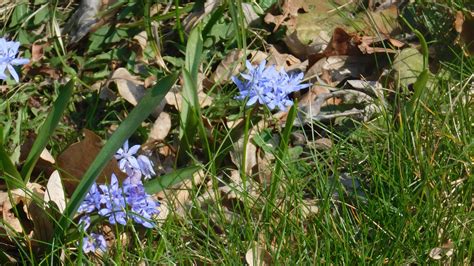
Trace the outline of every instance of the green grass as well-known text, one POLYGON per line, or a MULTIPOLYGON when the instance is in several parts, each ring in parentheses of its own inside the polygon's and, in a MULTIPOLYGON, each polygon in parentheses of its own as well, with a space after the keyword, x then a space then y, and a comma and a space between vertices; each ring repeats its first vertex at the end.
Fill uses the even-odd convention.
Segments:
MULTIPOLYGON (((425 8, 417 3, 408 7, 403 15, 411 26, 427 28, 427 46, 436 48, 429 61, 438 68, 429 82, 416 82, 414 97, 399 94, 397 100, 409 107, 399 113, 396 104, 389 102, 376 117, 367 122, 344 119, 327 123, 316 122, 305 126, 295 126, 296 108, 290 109, 286 123, 281 123, 265 108, 245 109, 242 103, 232 99, 236 93, 233 85, 215 85, 207 92, 214 97, 213 106, 203 108, 199 107, 196 90, 200 70, 209 76, 217 64, 234 48, 263 50, 263 42, 257 32, 266 30, 262 24, 259 29, 247 28, 241 5, 229 1, 203 19, 191 33, 185 32, 184 17, 192 11, 191 5, 175 0, 168 14, 157 16, 146 10, 156 1, 144 1, 144 5, 125 1, 116 15, 121 23, 104 25, 79 47, 66 46, 64 53, 60 45, 64 40, 50 32, 47 37, 55 47, 46 47, 43 61, 35 66, 50 65, 59 69, 66 78, 76 80, 78 85, 61 118, 55 117, 54 133, 42 137, 40 147, 47 145, 54 157, 76 139, 80 128, 90 128, 109 141, 70 201, 65 215, 61 217, 49 214, 55 225, 55 238, 38 251, 26 235, 19 233, 9 242, 19 251, 0 250, 0 263, 8 261, 6 254, 14 257, 22 264, 54 264, 64 254, 65 263, 145 264, 244 264, 246 255, 264 249, 272 263, 279 265, 356 264, 437 264, 468 265, 474 262, 474 182, 472 167, 474 163, 473 120, 474 58, 466 56, 452 41, 453 37, 439 17, 440 10, 467 10, 467 2, 449 2, 425 8), (84 236, 77 229, 72 215, 99 171, 123 140, 130 136, 138 142, 146 140, 149 128, 140 121, 154 123, 147 115, 154 105, 150 99, 158 99, 174 82, 171 77, 149 89, 151 95, 134 108, 120 97, 114 101, 100 99, 91 86, 113 72, 111 61, 135 73, 139 78, 168 76, 170 71, 181 71, 185 101, 182 113, 168 106, 165 110, 173 116, 173 129, 166 141, 179 148, 174 171, 149 182, 148 191, 158 192, 169 185, 173 188, 162 191, 171 212, 158 228, 151 230, 132 225, 110 227, 116 238, 121 237, 106 254, 99 256, 84 255, 76 242, 84 236), (267 167, 260 160, 257 169, 247 169, 244 163, 248 157, 242 155, 240 165, 234 166, 230 154, 239 140, 256 146, 262 155, 274 158, 267 167), (148 64, 139 63, 137 51, 130 49, 135 34, 145 30, 150 39, 155 29, 162 38, 143 51, 148 64), (199 168, 203 181, 189 179, 187 200, 174 200, 175 182, 188 179, 199 168), (436 261, 429 256, 433 248, 450 246, 452 253, 436 261), (331 147, 321 148, 313 143, 322 136, 332 141, 331 147), (242 119, 240 126, 230 129, 226 122, 242 119), (169 69, 164 69, 154 56, 162 56, 169 69), (120 126, 111 137, 108 132, 110 125, 120 126), (410 17, 415 11, 422 12, 423 17, 410 17), (162 23, 153 29, 152 21, 162 23), (297 140, 296 136, 304 136, 303 142, 297 140)), ((0 108, 1 182, 10 180, 12 175, 30 176, 37 154, 33 154, 23 170, 20 166, 19 151, 28 131, 36 131, 46 120, 63 82, 39 73, 36 77, 22 76, 24 82, 16 86, 7 80, 8 90, 1 94, 0 108), (29 99, 36 99, 41 105, 24 104, 29 99)), ((63 24, 71 10, 67 4, 46 4, 49 13, 40 12, 24 22, 25 28, 18 27, 22 14, 31 14, 41 6, 42 0, 35 4, 19 5, 12 14, 1 22, 2 33, 18 37, 24 47, 30 47, 35 38, 26 34, 42 25, 63 24)), ((6 224, 0 217, 0 241, 4 240, 6 224)), ((48 177, 40 174, 30 179, 43 185, 48 177)), ((269 1, 257 1, 260 6, 267 6, 269 1)), ((278 32, 267 39, 278 39, 278 32)), ((17 207, 17 216, 23 211, 17 207)))

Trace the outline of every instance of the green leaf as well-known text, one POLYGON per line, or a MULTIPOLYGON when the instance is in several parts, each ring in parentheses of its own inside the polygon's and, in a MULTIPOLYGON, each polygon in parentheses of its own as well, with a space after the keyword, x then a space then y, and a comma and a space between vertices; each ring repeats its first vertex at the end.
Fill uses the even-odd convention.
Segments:
POLYGON ((0 144, 0 179, 4 179, 7 184, 9 189, 13 189, 15 188, 22 187, 23 182, 20 174, 11 160, 8 154, 5 150, 3 146, 3 145, 0 144))
POLYGON ((197 89, 194 82, 185 68, 182 73, 184 78, 183 95, 182 109, 180 112, 180 131, 179 135, 180 139, 180 143, 177 161, 181 165, 186 163, 189 157, 188 154, 190 151, 196 135, 198 123, 198 119, 196 115, 197 109, 195 108, 199 108, 199 103, 195 104, 198 101, 197 96, 197 89))
POLYGON ((172 74, 158 81, 156 85, 147 91, 145 95, 124 121, 120 125, 101 150, 82 178, 82 179, 72 196, 58 225, 55 230, 55 238, 59 240, 63 239, 65 231, 69 226, 75 213, 94 182, 109 161, 116 152, 123 144, 136 130, 140 126, 142 121, 147 118, 150 114, 163 99, 166 94, 176 81, 178 74, 172 74))
POLYGON ((180 142, 180 146, 177 160, 179 164, 185 164, 189 157, 188 154, 194 141, 200 117, 200 109, 197 91, 197 84, 198 74, 202 53, 203 43, 201 35, 201 31, 198 26, 191 31, 188 41, 186 49, 185 67, 182 72, 184 81, 182 110, 180 110, 180 130, 179 134, 180 142))
POLYGON ((71 79, 68 83, 61 88, 60 89, 58 97, 55 101, 52 108, 45 121, 38 131, 38 135, 22 168, 21 175, 26 183, 29 179, 35 165, 40 156, 41 152, 43 151, 47 144, 49 139, 54 132, 62 116, 68 105, 70 99, 74 90, 75 80, 71 79))
POLYGON ((429 70, 425 69, 418 77, 414 84, 413 83, 414 93, 408 104, 406 113, 408 118, 412 116, 416 106, 419 101, 420 100, 425 89, 426 88, 429 77, 429 70))
POLYGON ((10 25, 9 27, 14 28, 12 27, 20 26, 24 21, 27 16, 29 11, 28 8, 28 2, 26 1, 20 1, 20 3, 16 2, 15 7, 11 16, 11 20, 10 25))
POLYGON ((181 182, 192 177, 195 172, 202 168, 198 166, 195 165, 177 170, 176 171, 156 178, 144 184, 146 192, 150 194, 154 194, 159 192, 171 186, 181 182))
POLYGON ((198 77, 199 67, 201 63, 202 52, 203 46, 203 42, 201 34, 201 30, 199 26, 192 30, 190 34, 188 39, 186 48, 185 67, 189 72, 192 79, 196 82, 198 77))

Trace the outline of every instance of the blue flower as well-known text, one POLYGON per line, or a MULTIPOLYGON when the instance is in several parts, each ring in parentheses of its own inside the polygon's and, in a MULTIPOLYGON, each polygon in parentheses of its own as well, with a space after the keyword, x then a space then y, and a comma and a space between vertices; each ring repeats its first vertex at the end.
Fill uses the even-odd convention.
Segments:
POLYGON ((10 74, 16 82, 19 82, 19 77, 14 67, 12 66, 19 65, 24 65, 29 63, 29 59, 21 58, 17 58, 18 51, 20 44, 19 42, 8 41, 4 38, 0 38, 0 79, 7 79, 5 72, 6 68, 10 74))
POLYGON ((91 219, 89 215, 86 215, 82 216, 79 220, 79 226, 82 227, 83 232, 84 231, 88 229, 90 227, 91 219))
POLYGON ((139 165, 139 169, 144 176, 144 179, 149 179, 156 174, 153 168, 153 164, 151 160, 146 156, 142 155, 139 155, 137 159, 139 165))
POLYGON ((147 156, 143 155, 138 155, 136 158, 136 154, 140 148, 140 145, 135 145, 129 148, 128 140, 124 143, 123 147, 118 150, 115 156, 116 159, 119 160, 119 168, 128 175, 133 175, 135 171, 140 171, 141 174, 143 174, 145 179, 149 179, 156 174, 153 168, 153 164, 147 156))
POLYGON ((272 110, 276 108, 281 110, 285 110, 294 103, 288 96, 291 93, 312 86, 308 83, 300 84, 303 78, 303 72, 296 75, 290 75, 284 70, 277 71, 273 65, 265 69, 266 62, 264 59, 258 67, 253 67, 248 60, 246 61, 247 73, 241 73, 242 80, 236 77, 232 77, 233 82, 237 85, 240 93, 236 98, 242 100, 247 98, 247 106, 253 105, 257 102, 266 106, 272 110))
POLYGON ((115 174, 112 174, 111 179, 110 185, 101 185, 100 187, 103 192, 103 197, 106 201, 103 207, 98 211, 99 215, 109 218, 109 222, 112 224, 120 223, 118 224, 126 225, 127 221, 126 208, 126 202, 123 189, 119 185, 118 180, 115 174))
POLYGON ((151 220, 153 216, 158 214, 159 210, 156 208, 160 205, 145 191, 142 181, 133 177, 129 177, 124 180, 123 187, 126 197, 127 203, 131 210, 130 215, 133 220, 137 223, 142 224, 144 227, 151 228, 155 227, 155 224, 151 220))
POLYGON ((86 196, 81 204, 78 209, 78 212, 90 213, 94 211, 95 209, 99 209, 101 204, 105 202, 100 191, 98 189, 97 185, 93 184, 90 189, 86 196))
POLYGON ((83 241, 83 245, 82 248, 84 253, 97 252, 105 252, 107 247, 106 242, 106 241, 103 235, 98 234, 94 233, 92 233, 88 236, 84 237, 83 241))
POLYGON ((116 159, 119 160, 119 167, 122 171, 127 173, 129 169, 139 169, 140 167, 137 160, 134 156, 140 148, 140 145, 135 145, 133 146, 129 149, 128 139, 124 144, 122 148, 121 149, 120 147, 115 156, 116 159))

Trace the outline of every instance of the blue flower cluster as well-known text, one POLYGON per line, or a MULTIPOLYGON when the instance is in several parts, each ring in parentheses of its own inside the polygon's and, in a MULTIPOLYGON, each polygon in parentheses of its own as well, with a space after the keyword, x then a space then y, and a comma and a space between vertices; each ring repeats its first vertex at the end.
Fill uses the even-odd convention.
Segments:
MULTIPOLYGON (((106 185, 100 185, 94 184, 89 191, 79 208, 78 212, 83 214, 79 222, 83 230, 87 230, 91 224, 90 214, 96 211, 101 216, 107 218, 110 224, 117 224, 126 225, 130 220, 150 229, 157 225, 152 221, 153 216, 157 215, 159 212, 158 208, 159 204, 152 196, 146 193, 142 181, 142 177, 149 178, 155 174, 152 163, 149 158, 143 155, 135 156, 140 146, 136 145, 129 149, 128 140, 117 152, 115 156, 119 161, 119 166, 121 170, 128 174, 121 187, 115 174, 112 174, 110 184, 106 185)), ((95 242, 91 242, 90 238, 97 234, 91 234, 83 240, 83 249, 85 253, 90 252, 93 245, 91 243, 102 243, 97 238, 95 242)))
POLYGON ((0 38, 0 79, 4 80, 8 79, 5 73, 6 68, 10 74, 16 82, 19 82, 19 77, 14 67, 16 65, 21 65, 28 64, 30 60, 23 58, 17 58, 18 51, 20 44, 20 42, 8 41, 4 38, 0 38))
POLYGON ((247 73, 241 73, 242 80, 234 76, 232 79, 237 86, 241 94, 235 99, 243 100, 247 99, 247 106, 253 105, 257 102, 266 106, 272 110, 277 108, 283 111, 288 107, 293 105, 293 101, 287 96, 291 93, 312 86, 308 83, 300 84, 303 78, 303 73, 295 74, 289 74, 282 68, 279 72, 274 66, 266 67, 266 60, 263 60, 259 65, 255 67, 248 61, 246 61, 247 73))

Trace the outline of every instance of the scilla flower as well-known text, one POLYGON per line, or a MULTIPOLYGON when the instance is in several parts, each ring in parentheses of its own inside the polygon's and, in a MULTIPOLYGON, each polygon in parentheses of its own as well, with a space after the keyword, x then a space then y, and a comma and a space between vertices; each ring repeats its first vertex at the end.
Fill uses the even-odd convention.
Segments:
POLYGON ((153 168, 153 164, 151 160, 147 156, 143 155, 138 155, 136 154, 140 148, 140 145, 135 145, 129 148, 128 140, 124 143, 123 147, 118 150, 115 156, 119 163, 119 168, 128 175, 132 175, 135 171, 139 171, 144 177, 144 179, 149 179, 156 174, 153 168))
POLYGON ((6 80, 7 78, 5 71, 7 68, 10 74, 16 82, 19 82, 19 77, 14 67, 18 65, 24 65, 30 62, 29 60, 24 58, 17 58, 18 51, 20 44, 19 42, 8 41, 4 38, 0 38, 0 79, 6 80))
POLYGON ((107 244, 106 246, 106 241, 103 235, 98 234, 94 233, 89 234, 91 235, 85 237, 83 240, 83 244, 82 248, 84 253, 97 252, 105 252, 106 250, 107 244))
POLYGON ((242 100, 247 98, 247 106, 253 105, 257 102, 266 106, 272 110, 276 108, 282 110, 286 110, 289 106, 293 105, 293 101, 287 96, 291 93, 311 86, 311 84, 306 83, 300 84, 303 78, 303 73, 292 75, 288 74, 284 69, 277 71, 274 65, 265 69, 266 61, 264 60, 256 67, 252 66, 249 61, 246 61, 247 73, 241 73, 242 80, 236 77, 232 77, 233 82, 237 85, 240 95, 235 98, 242 100))

